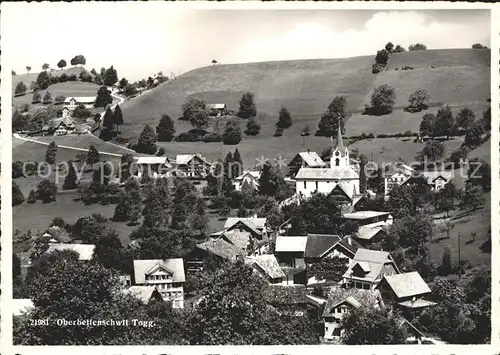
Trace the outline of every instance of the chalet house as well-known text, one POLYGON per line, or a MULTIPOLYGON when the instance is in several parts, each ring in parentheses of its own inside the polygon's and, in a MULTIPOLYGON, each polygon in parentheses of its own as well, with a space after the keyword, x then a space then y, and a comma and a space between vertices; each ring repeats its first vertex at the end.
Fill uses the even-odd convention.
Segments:
POLYGON ((69 118, 71 115, 71 111, 66 107, 64 107, 61 112, 62 118, 69 118))
POLYGON ((54 135, 58 136, 67 134, 75 131, 76 126, 71 119, 67 118, 61 118, 63 119, 58 119, 50 122, 50 124, 43 126, 41 131, 42 135, 54 135))
POLYGON ((380 297, 380 293, 375 290, 362 290, 354 288, 347 289, 338 287, 331 290, 323 312, 324 328, 324 339, 328 341, 334 341, 339 339, 342 334, 341 322, 343 317, 351 312, 355 309, 362 307, 371 308, 378 308, 383 307, 383 303, 380 297))
POLYGON ((241 175, 235 178, 233 184, 236 191, 246 191, 257 190, 259 186, 259 180, 261 175, 261 171, 244 171, 241 175))
POLYGON ((275 254, 278 261, 279 265, 283 267, 300 268, 305 268, 305 264, 304 255, 306 247, 308 236, 277 236, 275 243, 275 254))
POLYGON ((431 188, 432 191, 439 191, 444 188, 445 185, 452 179, 453 175, 453 173, 449 171, 425 171, 421 173, 423 177, 427 182, 431 188))
POLYGON ((52 226, 46 230, 42 236, 43 239, 47 238, 49 244, 50 243, 71 243, 73 239, 70 236, 66 229, 62 228, 58 226, 52 226))
POLYGON ((399 186, 404 183, 414 174, 415 170, 411 167, 405 164, 399 164, 394 167, 391 166, 384 174, 384 189, 386 196, 395 186, 399 186))
POLYGON ((44 252, 49 253, 56 250, 71 250, 77 252, 79 255, 79 260, 83 260, 88 261, 92 259, 94 253, 95 245, 91 244, 77 244, 55 243, 48 243, 48 249, 44 252))
POLYGON ((370 244, 382 241, 387 235, 386 228, 393 224, 393 217, 389 212, 369 211, 358 211, 356 212, 343 214, 342 219, 346 221, 351 221, 356 223, 359 227, 357 233, 353 237, 358 243, 365 247, 370 244))
POLYGON ((343 276, 343 282, 347 288, 354 288, 368 290, 374 290, 380 282, 384 276, 399 274, 400 272, 396 264, 388 252, 359 248, 350 264, 348 269, 343 276))
POLYGON ((247 254, 244 250, 223 239, 214 239, 201 243, 197 244, 194 249, 189 252, 185 257, 188 272, 195 272, 203 269, 203 264, 208 258, 213 257, 223 260, 234 262, 238 259, 243 259, 247 254))
POLYGON ((252 237, 261 240, 267 237, 267 233, 266 226, 267 218, 248 217, 244 218, 236 217, 229 217, 226 221, 224 227, 224 231, 231 231, 233 230, 246 231, 250 233, 252 237))
POLYGON ((316 152, 306 151, 308 152, 300 152, 292 159, 288 165, 289 173, 290 177, 295 177, 298 171, 302 168, 323 168, 327 166, 327 165, 316 152))
POLYGON ((184 263, 182 258, 177 258, 173 259, 165 259, 133 260, 135 281, 136 285, 141 285, 156 288, 160 293, 163 300, 172 302, 172 308, 184 308, 184 293, 183 286, 185 282, 184 263))
POLYGON ((250 254, 254 252, 255 244, 251 233, 243 230, 234 229, 229 231, 224 231, 219 235, 219 239, 226 240, 224 241, 228 242, 242 250, 250 254))
POLYGON ((409 309, 419 309, 434 305, 435 303, 424 299, 431 294, 431 290, 417 271, 391 275, 385 275, 379 283, 378 288, 385 302, 388 303, 409 309))
POLYGON ((256 255, 258 256, 247 257, 244 262, 255 270, 257 274, 265 279, 272 285, 282 285, 286 284, 285 279, 286 275, 281 269, 274 255, 256 255))
POLYGON ((138 157, 136 162, 138 167, 138 177, 141 178, 143 174, 149 174, 150 177, 155 178, 159 177, 166 176, 172 167, 168 157, 138 157))
POLYGON ((208 161, 199 154, 182 154, 176 156, 175 166, 176 170, 179 175, 184 176, 195 178, 205 178, 210 171, 211 165, 208 161))
POLYGON ((307 294, 305 286, 301 285, 287 286, 273 285, 266 288, 264 292, 264 298, 269 305, 275 309, 278 313, 297 316, 305 316, 307 312, 307 306, 308 302, 307 298, 307 294))
POLYGON ((154 301, 164 302, 162 296, 156 287, 146 286, 141 286, 135 285, 137 286, 131 286, 123 290, 123 293, 132 295, 137 298, 145 304, 148 304, 154 301))
POLYGON ((317 262, 324 258, 329 258, 338 257, 345 260, 347 266, 350 262, 354 257, 357 249, 350 240, 350 238, 341 238, 337 235, 319 234, 308 234, 304 256, 306 264, 309 264, 317 262))
POLYGON ((214 103, 212 104, 207 104, 206 106, 211 116, 219 116, 227 114, 228 110, 227 105, 222 103, 214 103))
POLYGON ((96 96, 90 96, 88 97, 67 97, 64 102, 64 107, 70 109, 68 110, 72 111, 78 107, 78 106, 83 105, 88 109, 93 108, 96 100, 96 96))

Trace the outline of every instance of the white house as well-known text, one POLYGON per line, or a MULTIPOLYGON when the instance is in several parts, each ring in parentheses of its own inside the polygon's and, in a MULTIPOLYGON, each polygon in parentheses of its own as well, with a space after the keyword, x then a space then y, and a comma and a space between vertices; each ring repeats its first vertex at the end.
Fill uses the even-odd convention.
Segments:
POLYGON ((67 97, 64 102, 64 107, 70 109, 68 110, 72 111, 80 105, 84 105, 86 109, 87 108, 91 108, 95 105, 96 97, 94 96, 89 96, 87 97, 67 97))
POLYGON ((172 308, 184 308, 184 291, 183 286, 185 282, 185 276, 183 258, 177 258, 173 259, 165 259, 133 260, 134 269, 135 283, 138 285, 145 285, 157 288, 161 295, 164 301, 172 301, 172 308))
POLYGON ((244 186, 245 186, 252 190, 256 190, 259 186, 259 180, 261 175, 261 171, 244 171, 242 174, 235 178, 233 184, 235 188, 236 191, 242 191, 243 187, 244 186))
POLYGON ((406 182, 414 173, 416 171, 411 167, 405 164, 398 164, 396 167, 384 173, 384 180, 385 194, 387 195, 395 186, 399 186, 406 182))
POLYGON ((449 171, 425 171, 421 173, 423 177, 427 182, 433 191, 439 191, 452 179, 453 173, 449 171))
POLYGON ((180 154, 176 156, 175 166, 178 173, 183 176, 201 178, 205 178, 211 169, 211 164, 203 157, 199 154, 180 154))
POLYGON ((336 145, 332 149, 332 155, 330 159, 330 167, 324 168, 301 168, 295 177, 296 183, 296 194, 302 197, 307 198, 311 196, 314 192, 328 194, 335 190, 346 198, 353 205, 358 201, 361 196, 360 191, 360 181, 358 173, 351 164, 348 148, 344 146, 339 126, 336 145))
POLYGON ((327 165, 316 152, 307 151, 305 152, 300 152, 296 154, 296 156, 292 159, 288 165, 289 173, 291 177, 294 177, 301 168, 323 168, 327 166, 327 165))
POLYGON ((160 177, 167 176, 170 171, 172 167, 168 157, 162 157, 151 156, 147 157, 137 157, 138 173, 138 177, 141 178, 144 173, 149 175, 150 177, 155 178, 160 177))

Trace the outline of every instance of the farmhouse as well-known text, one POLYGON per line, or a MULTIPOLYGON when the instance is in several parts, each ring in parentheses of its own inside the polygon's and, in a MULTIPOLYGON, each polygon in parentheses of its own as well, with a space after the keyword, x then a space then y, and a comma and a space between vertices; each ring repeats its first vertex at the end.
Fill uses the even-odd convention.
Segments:
POLYGON ((261 171, 244 171, 242 174, 235 178, 233 184, 236 191, 243 191, 241 190, 248 191, 257 190, 259 186, 259 180, 261 175, 261 171))
POLYGON ((175 166, 177 173, 184 176, 198 178, 205 178, 209 172, 211 168, 211 164, 204 158, 199 154, 181 154, 176 156, 175 166))
POLYGON ((332 155, 330 159, 330 167, 324 168, 300 168, 295 177, 296 185, 296 194, 303 198, 309 198, 314 192, 328 194, 333 192, 340 197, 346 200, 349 205, 354 206, 361 198, 359 186, 359 174, 351 165, 348 148, 344 146, 341 132, 339 126, 336 145, 332 149, 332 155))
POLYGON ((286 284, 285 279, 286 275, 281 269, 274 255, 258 255, 256 256, 248 257, 245 259, 245 263, 254 268, 257 274, 262 277, 272 285, 286 284))
POLYGON ((131 294, 133 296, 137 298, 145 304, 148 304, 154 301, 158 301, 163 302, 163 299, 160 293, 156 287, 146 286, 141 286, 135 285, 137 286, 131 286, 123 290, 123 293, 127 294, 131 294))
POLYGON ((370 211, 359 211, 351 213, 346 213, 341 216, 343 220, 355 222, 359 227, 357 232, 352 236, 357 242, 365 247, 370 244, 376 243, 382 241, 387 235, 386 228, 393 224, 393 218, 390 212, 370 211))
POLYGON ((417 271, 413 272, 390 275, 384 275, 378 287, 385 302, 403 307, 412 309, 423 308, 434 305, 435 303, 424 299, 429 295, 432 291, 417 271))
POLYGON ((224 226, 224 230, 227 231, 237 230, 242 231, 246 231, 250 233, 252 237, 261 240, 267 237, 267 232, 266 228, 267 218, 248 217, 244 218, 240 217, 229 217, 226 221, 224 226))
POLYGON ((275 243, 275 254, 280 265, 284 267, 301 268, 305 268, 305 264, 304 255, 307 243, 307 236, 277 236, 275 243))
POLYGON ((399 186, 406 182, 414 173, 416 171, 411 167, 405 164, 399 164, 394 167, 390 166, 388 171, 384 172, 384 188, 386 196, 395 186, 399 186))
POLYGON ((211 257, 221 260, 226 260, 234 263, 239 258, 243 259, 247 254, 247 252, 235 245, 223 239, 213 239, 202 243, 197 244, 185 257, 188 271, 193 272, 198 271, 203 269, 203 265, 206 260, 211 257))
POLYGON ((91 244, 75 244, 55 243, 49 243, 49 246, 45 253, 49 253, 56 250, 71 250, 77 252, 79 255, 79 260, 83 260, 88 261, 92 259, 95 247, 95 245, 91 244))
POLYGON ((289 174, 292 178, 296 176, 297 172, 302 168, 323 168, 327 166, 327 165, 316 152, 305 151, 307 152, 300 152, 292 159, 288 165, 289 174))
POLYGON ((396 264, 388 252, 359 248, 349 266, 348 270, 344 273, 342 282, 349 288, 355 288, 367 290, 374 290, 384 276, 389 275, 400 274, 399 270, 396 264))
POLYGON ((343 239, 337 235, 319 234, 308 234, 304 255, 306 263, 309 264, 319 261, 324 258, 332 258, 337 257, 345 260, 347 266, 350 262, 354 258, 357 248, 350 242, 350 238, 345 238, 343 239))
POLYGON ((207 104, 206 106, 211 116, 220 116, 226 114, 228 109, 227 110, 227 105, 222 103, 214 103, 210 104, 207 104))
POLYGON ((427 182, 433 191, 439 191, 452 179, 453 173, 448 171, 425 171, 421 173, 423 177, 427 182))
POLYGON ((172 165, 167 157, 137 157, 138 173, 138 177, 141 178, 143 174, 147 173, 150 177, 155 178, 163 176, 166 176, 172 167, 172 165))
POLYGON ((86 97, 67 97, 64 102, 64 107, 70 109, 68 110, 72 111, 81 105, 85 106, 85 108, 91 108, 95 105, 96 97, 94 96, 90 96, 86 97))
POLYGON ((49 239, 48 243, 71 243, 72 239, 66 229, 62 228, 58 226, 52 226, 46 230, 42 236, 42 238, 47 238, 49 239))
POLYGON ((173 308, 184 308, 184 295, 183 286, 185 282, 184 263, 182 258, 176 258, 174 259, 165 259, 135 260, 133 261, 135 281, 136 285, 144 285, 158 289, 164 301, 171 301, 173 308))

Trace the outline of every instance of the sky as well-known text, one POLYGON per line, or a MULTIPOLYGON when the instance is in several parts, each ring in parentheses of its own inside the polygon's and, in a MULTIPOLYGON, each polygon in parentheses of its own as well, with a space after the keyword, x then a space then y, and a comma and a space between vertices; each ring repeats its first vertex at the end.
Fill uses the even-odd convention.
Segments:
POLYGON ((15 35, 8 48, 17 74, 26 73, 26 66, 32 66, 32 72, 38 72, 43 63, 49 63, 55 69, 60 58, 69 62, 77 53, 86 56, 88 69, 114 66, 119 76, 135 81, 161 71, 169 77, 171 72, 177 75, 199 67, 210 65, 213 58, 222 64, 277 60, 328 58, 341 58, 364 55, 373 55, 389 41, 406 47, 417 42, 424 43, 430 49, 453 48, 467 48, 478 42, 490 47, 490 13, 486 10, 384 11, 366 10, 224 10, 182 9, 169 6, 153 6, 145 2, 133 4, 101 2, 76 3, 18 3, 9 7, 3 21, 5 25, 2 37, 15 35))

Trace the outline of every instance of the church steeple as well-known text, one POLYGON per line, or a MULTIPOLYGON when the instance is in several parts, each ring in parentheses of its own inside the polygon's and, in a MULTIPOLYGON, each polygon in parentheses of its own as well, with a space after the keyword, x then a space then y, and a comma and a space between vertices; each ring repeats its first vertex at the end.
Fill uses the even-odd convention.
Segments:
POLYGON ((337 138, 334 146, 333 141, 333 137, 331 137, 331 142, 332 146, 331 149, 332 153, 330 165, 332 167, 336 166, 339 167, 346 167, 350 166, 349 153, 347 147, 344 146, 343 141, 341 129, 340 124, 337 129, 337 138))
POLYGON ((340 124, 338 126, 337 133, 337 137, 336 148, 340 151, 342 152, 345 151, 345 148, 343 144, 342 134, 340 124))

